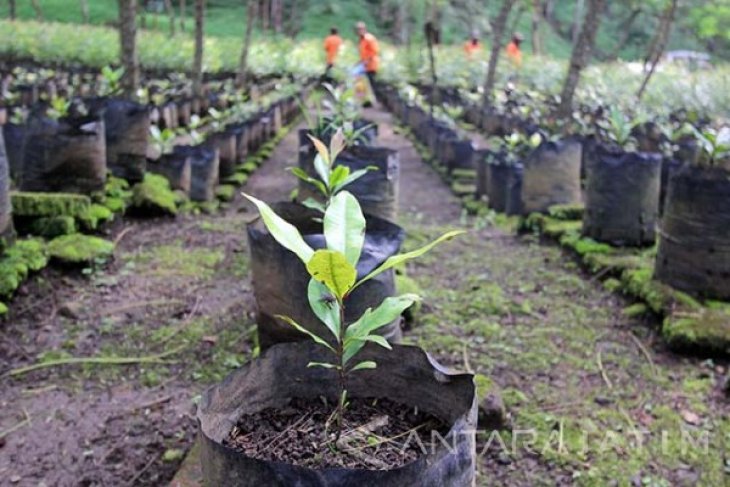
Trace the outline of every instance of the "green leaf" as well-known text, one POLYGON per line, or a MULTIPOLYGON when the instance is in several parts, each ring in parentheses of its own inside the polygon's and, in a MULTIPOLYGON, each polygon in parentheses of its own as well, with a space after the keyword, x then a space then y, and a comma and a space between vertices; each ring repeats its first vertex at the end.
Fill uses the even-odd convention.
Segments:
POLYGON ((323 159, 320 155, 317 155, 314 160, 314 166, 315 170, 321 179, 321 182, 324 183, 325 187, 330 187, 330 174, 331 168, 323 159))
POLYGON ((374 369, 378 366, 375 362, 371 361, 363 361, 354 366, 351 370, 352 371, 367 369, 374 369))
POLYGON ((324 214, 325 212, 325 208, 324 204, 310 197, 302 201, 302 205, 310 209, 316 210, 324 214))
POLYGON ((306 243, 297 228, 279 217, 266 203, 243 192, 243 195, 256 205, 264 223, 267 228, 276 241, 284 247, 297 255, 303 263, 307 264, 311 259, 314 254, 314 250, 306 243))
POLYGON ((330 175, 330 186, 333 188, 337 186, 350 175, 350 167, 343 165, 335 166, 330 175))
POLYGON ((351 193, 344 191, 334 196, 326 210, 323 221, 324 233, 328 249, 334 250, 344 254, 348 262, 353 266, 357 265, 364 245, 366 222, 359 203, 351 193))
POLYGON ((330 369, 338 369, 341 368, 337 365, 329 363, 317 362, 309 362, 307 366, 308 367, 320 367, 330 369))
POLYGON ((382 347, 392 351, 392 347, 387 339, 380 335, 369 335, 365 337, 364 336, 363 340, 375 343, 382 347))
POLYGON ((368 308, 359 319, 347 327, 345 338, 363 337, 368 335, 398 318, 405 310, 420 299, 416 294, 406 294, 399 296, 386 298, 376 309, 368 308))
POLYGON ((306 329, 297 323, 291 318, 283 315, 275 315, 275 317, 280 319, 286 322, 292 326, 299 331, 311 337, 315 343, 319 344, 327 348, 334 353, 336 353, 333 347, 326 341, 317 335, 310 331, 306 329))
POLYGON ((335 194, 345 187, 363 176, 372 169, 369 166, 369 168, 358 170, 350 174, 340 182, 334 186, 333 191, 335 194))
POLYGON ((446 233, 432 242, 420 248, 413 251, 393 256, 389 258, 377 268, 358 282, 353 288, 354 289, 363 283, 385 271, 411 260, 420 257, 442 242, 448 241, 456 236, 466 233, 464 230, 454 230, 446 233))
POLYGON ((338 302, 332 297, 330 292, 326 286, 313 278, 310 281, 308 287, 308 300, 311 308, 314 313, 325 325, 332 333, 339 342, 341 329, 340 322, 340 307, 338 302))
POLYGON ((327 250, 321 249, 316 251, 307 264, 307 269, 311 276, 326 286, 333 294, 337 299, 341 301, 351 288, 355 282, 357 273, 355 267, 348 262, 344 254, 334 250, 327 250))
POLYGON ((327 189, 323 182, 308 175, 305 171, 300 168, 296 167, 289 168, 293 174, 298 178, 316 187, 318 191, 327 197, 327 189))

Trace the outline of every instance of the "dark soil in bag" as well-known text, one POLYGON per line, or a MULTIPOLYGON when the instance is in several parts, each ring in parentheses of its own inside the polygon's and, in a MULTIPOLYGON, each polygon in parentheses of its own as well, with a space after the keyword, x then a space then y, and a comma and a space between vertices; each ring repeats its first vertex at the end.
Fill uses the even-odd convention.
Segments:
POLYGON ((212 201, 215 196, 215 190, 219 180, 219 157, 217 149, 214 149, 200 145, 202 146, 175 146, 174 153, 188 157, 190 158, 191 174, 190 196, 191 200, 201 202, 208 201, 212 201))
POLYGON ((730 171, 720 168, 710 168, 685 165, 670 178, 657 255, 655 272, 657 279, 678 289, 707 298, 726 300, 730 299, 730 171))
POLYGON ((541 144, 524 159, 524 169, 523 206, 525 213, 540 212, 546 212, 550 206, 561 204, 575 204, 580 203, 582 199, 580 174, 582 157, 582 146, 580 142, 575 140, 565 140, 563 141, 548 141, 541 144))
POLYGON ((143 179, 146 168, 146 157, 148 145, 150 121, 150 107, 127 100, 119 99, 91 99, 87 102, 92 112, 102 113, 105 126, 105 136, 107 155, 107 163, 113 175, 133 182, 137 182, 143 179))
POLYGON ((379 366, 374 370, 357 371, 349 375, 347 389, 352 408, 345 411, 346 428, 336 454, 326 445, 322 422, 326 420, 338 395, 336 371, 305 365, 312 361, 325 362, 331 359, 330 352, 311 342, 277 344, 204 393, 198 409, 203 473, 207 485, 284 487, 294 485, 302 487, 367 486, 390 487, 468 487, 474 484, 476 455, 474 436, 478 414, 473 375, 453 373, 442 367, 418 347, 394 345, 392 352, 377 346, 366 346, 357 360, 374 360, 379 366), (366 425, 373 433, 360 435, 354 429, 366 425), (391 442, 373 449, 373 443, 382 440, 391 442), (237 448, 230 448, 232 432, 237 448), (379 432, 377 425, 386 425, 379 432))
POLYGON ((373 464, 378 464, 387 469, 397 468, 417 459, 422 453, 417 442, 407 443, 410 430, 418 431, 421 442, 430 450, 432 431, 445 435, 447 430, 439 419, 413 408, 396 403, 388 399, 360 398, 352 400, 346 410, 343 427, 344 431, 353 430, 368 424, 373 425, 369 435, 373 442, 380 442, 375 446, 370 447, 363 437, 358 446, 369 459, 363 460, 337 451, 332 433, 332 415, 337 403, 327 403, 322 399, 304 399, 294 398, 286 408, 280 409, 269 408, 257 413, 241 417, 224 444, 254 458, 270 461, 280 461, 295 465, 313 468, 373 468, 373 464), (400 438, 401 441, 383 441, 389 438, 400 438))
POLYGON ((627 152, 620 149, 600 144, 596 147, 588 167, 586 187, 586 205, 583 223, 583 234, 598 241, 618 245, 637 246, 654 244, 659 207, 659 198, 662 156, 658 154, 627 152))
POLYGON ((24 155, 25 140, 27 129, 24 124, 15 124, 11 122, 2 125, 2 130, 5 143, 5 149, 9 167, 10 176, 15 180, 19 178, 22 170, 24 155))
POLYGON ((97 116, 70 117, 55 120, 41 116, 31 116, 28 122, 23 163, 19 185, 22 191, 44 191, 88 193, 100 190, 104 187, 107 175, 105 129, 103 120, 97 116))

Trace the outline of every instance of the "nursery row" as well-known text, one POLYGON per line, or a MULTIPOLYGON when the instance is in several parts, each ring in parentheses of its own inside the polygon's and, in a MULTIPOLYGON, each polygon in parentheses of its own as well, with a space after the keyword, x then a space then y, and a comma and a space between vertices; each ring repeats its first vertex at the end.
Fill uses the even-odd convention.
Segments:
MULTIPOLYGON (((664 334, 675 346, 727 354, 730 340, 722 324, 730 319, 730 305, 720 302, 730 300, 730 221, 728 217, 730 188, 728 184, 726 134, 708 123, 702 130, 688 126, 672 140, 651 122, 632 125, 615 112, 595 115, 588 131, 555 131, 513 114, 495 113, 489 108, 465 107, 461 112, 471 128, 488 136, 486 147, 479 148, 467 131, 460 129, 444 110, 431 116, 428 106, 409 91, 389 87, 383 90, 383 99, 426 148, 471 212, 480 212, 482 208, 526 218, 523 228, 545 230, 579 253, 593 271, 613 280, 609 285, 647 303, 651 311, 665 317, 664 334)), ((437 93, 437 98, 447 98, 449 93, 437 93)))
POLYGON ((306 96, 310 88, 294 85, 267 94, 252 102, 220 102, 222 97, 183 98, 158 106, 109 97, 76 98, 67 105, 65 113, 53 113, 53 107, 41 102, 34 105, 25 123, 9 122, 3 125, 5 151, 0 158, 2 215, 0 230, 3 246, 1 296, 8 298, 28 273, 44 266, 49 257, 68 264, 87 266, 110 256, 114 247, 113 243, 87 234, 99 233, 117 216, 126 212, 138 216, 175 215, 179 210, 212 211, 222 201, 230 201, 234 196, 236 187, 242 185, 299 113, 299 96, 306 96), (16 235, 49 239, 48 246, 32 238, 14 243, 16 235))
POLYGON ((396 345, 401 339, 401 314, 419 298, 411 294, 396 296, 395 269, 460 233, 454 231, 415 251, 399 253, 406 232, 395 224, 400 165, 398 151, 377 145, 378 127, 353 111, 349 95, 332 88, 330 110, 299 133, 298 166, 292 171, 300 180, 296 201, 268 204, 249 196, 262 216, 248 225, 252 281, 258 312, 256 322, 262 354, 204 393, 198 412, 203 478, 206 485, 264 485, 277 478, 287 485, 309 483, 347 485, 472 485, 475 478, 475 434, 477 407, 473 375, 450 372, 433 362, 420 347, 396 345), (429 446, 422 451, 407 439, 412 433, 429 446), (306 443, 299 438, 303 420, 309 427, 306 443), (282 431, 297 431, 281 441, 282 431), (434 441, 433 434, 442 435, 444 442, 434 441))

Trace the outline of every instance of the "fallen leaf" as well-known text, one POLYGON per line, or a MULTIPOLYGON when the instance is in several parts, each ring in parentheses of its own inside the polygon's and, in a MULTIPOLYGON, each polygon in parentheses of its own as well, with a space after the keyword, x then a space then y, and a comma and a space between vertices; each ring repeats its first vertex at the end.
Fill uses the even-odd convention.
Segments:
POLYGON ((680 414, 681 414, 682 418, 689 424, 694 425, 699 425, 701 421, 701 418, 696 414, 688 410, 681 410, 680 414))

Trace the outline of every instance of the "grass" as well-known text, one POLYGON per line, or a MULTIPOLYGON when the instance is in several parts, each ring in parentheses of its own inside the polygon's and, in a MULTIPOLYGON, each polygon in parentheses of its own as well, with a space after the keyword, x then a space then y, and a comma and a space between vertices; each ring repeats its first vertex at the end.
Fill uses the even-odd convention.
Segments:
MULTIPOLYGON (((512 419, 511 431, 499 432, 507 451, 497 463, 492 458, 504 453, 495 439, 482 434, 476 450, 481 456, 479 485, 548 485, 535 480, 586 486, 634 485, 639 478, 642 485, 661 486, 678 485, 684 475, 692 475, 696 485, 721 486, 727 480, 722 453, 730 425, 714 400, 718 378, 711 365, 675 358, 653 345, 654 334, 622 311, 622 304, 596 283, 577 276, 560 254, 559 249, 526 241, 510 242, 473 232, 430 254, 408 273, 429 293, 409 339, 451 366, 462 369, 467 362, 475 371, 488 377, 503 391, 503 398, 512 419)), ((439 233, 444 229, 412 224, 406 229, 416 240, 439 233)), ((415 244, 412 240, 405 242, 408 248, 415 244)))

